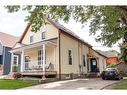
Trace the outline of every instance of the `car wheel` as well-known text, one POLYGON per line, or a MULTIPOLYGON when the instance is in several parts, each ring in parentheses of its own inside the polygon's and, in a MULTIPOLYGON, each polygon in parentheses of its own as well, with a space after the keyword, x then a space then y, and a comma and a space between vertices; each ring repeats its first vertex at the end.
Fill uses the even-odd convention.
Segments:
POLYGON ((120 75, 117 79, 118 80, 122 79, 121 78, 120 75))
POLYGON ((106 78, 104 77, 101 78, 104 80, 106 80, 106 78))

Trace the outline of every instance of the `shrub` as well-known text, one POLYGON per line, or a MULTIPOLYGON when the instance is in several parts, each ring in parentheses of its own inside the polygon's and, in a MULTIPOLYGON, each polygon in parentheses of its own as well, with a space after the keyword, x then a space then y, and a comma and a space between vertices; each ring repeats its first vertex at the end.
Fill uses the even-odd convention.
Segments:
POLYGON ((14 73, 13 76, 14 79, 17 79, 22 77, 21 73, 14 73))
POLYGON ((112 68, 115 68, 116 67, 116 63, 111 63, 111 64, 106 67, 112 68))

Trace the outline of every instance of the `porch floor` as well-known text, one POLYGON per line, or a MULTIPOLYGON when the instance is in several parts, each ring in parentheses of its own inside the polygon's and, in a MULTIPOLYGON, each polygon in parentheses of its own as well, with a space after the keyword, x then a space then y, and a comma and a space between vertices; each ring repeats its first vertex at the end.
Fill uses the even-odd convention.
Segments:
MULTIPOLYGON (((27 75, 30 76, 43 76, 44 71, 43 73, 43 71, 29 71, 31 72, 27 71, 23 71, 25 72, 21 72, 21 74, 27 76, 27 75)), ((57 75, 57 72, 55 71, 45 71, 45 73, 46 77, 48 75, 57 75)))

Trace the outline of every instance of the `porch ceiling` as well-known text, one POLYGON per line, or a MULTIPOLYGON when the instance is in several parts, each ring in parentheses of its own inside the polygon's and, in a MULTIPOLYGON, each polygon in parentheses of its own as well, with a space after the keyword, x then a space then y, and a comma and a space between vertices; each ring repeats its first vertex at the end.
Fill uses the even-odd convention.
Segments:
MULTIPOLYGON (((32 44, 21 46, 23 47, 16 48, 10 51, 11 52, 17 53, 21 53, 22 50, 32 49, 33 48, 40 47, 45 44, 46 46, 51 47, 56 47, 57 46, 57 42, 53 40, 43 40, 45 41, 37 42, 32 44)), ((57 40, 56 38, 55 40, 57 40)))

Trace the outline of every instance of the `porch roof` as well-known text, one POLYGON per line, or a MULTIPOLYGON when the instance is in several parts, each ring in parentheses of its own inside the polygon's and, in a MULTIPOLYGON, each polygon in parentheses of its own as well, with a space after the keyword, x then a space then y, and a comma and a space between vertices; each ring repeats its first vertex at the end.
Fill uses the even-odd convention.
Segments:
POLYGON ((14 52, 21 51, 27 49, 38 47, 43 45, 44 44, 48 46, 54 46, 55 47, 57 45, 55 41, 58 39, 57 37, 55 38, 49 39, 38 42, 27 45, 23 45, 22 47, 15 48, 10 51, 10 52, 14 52))

